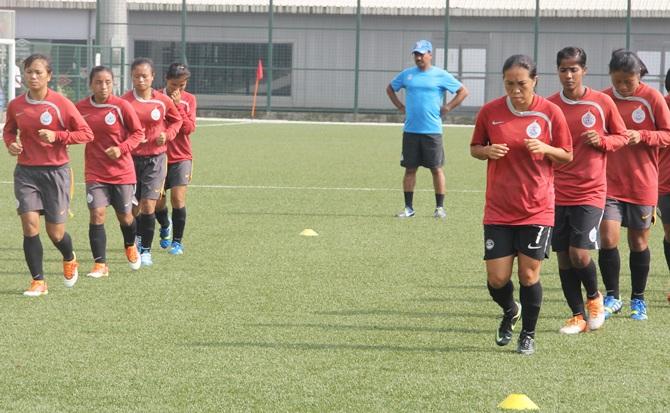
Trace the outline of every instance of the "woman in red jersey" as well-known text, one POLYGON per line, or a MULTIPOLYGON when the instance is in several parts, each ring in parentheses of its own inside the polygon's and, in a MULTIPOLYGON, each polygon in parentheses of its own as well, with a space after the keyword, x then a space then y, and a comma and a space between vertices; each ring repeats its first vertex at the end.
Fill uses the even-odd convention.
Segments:
POLYGON ((151 247, 155 230, 155 210, 156 202, 162 196, 164 182, 167 172, 167 143, 175 138, 182 125, 181 115, 170 98, 152 88, 152 83, 154 79, 154 71, 153 62, 147 58, 136 58, 131 65, 131 73, 133 85, 133 89, 124 95, 123 99, 129 101, 136 112, 145 130, 145 139, 132 153, 137 181, 135 197, 139 202, 139 206, 134 212, 139 213, 137 217, 138 225, 138 235, 140 239, 140 258, 143 266, 149 266, 153 264, 151 253, 151 247))
POLYGON ((34 297, 49 294, 43 271, 43 248, 39 237, 40 227, 39 214, 45 215, 45 226, 48 236, 63 256, 63 270, 65 287, 73 287, 78 278, 78 266, 70 235, 66 232, 65 225, 69 209, 72 180, 67 145, 90 142, 94 137, 91 130, 73 104, 65 97, 48 88, 48 83, 51 79, 52 71, 49 59, 42 54, 33 54, 24 60, 24 81, 29 90, 9 103, 3 138, 10 154, 17 157, 17 164, 14 174, 14 190, 24 235, 23 248, 32 279, 31 285, 24 295, 34 297))
POLYGON ((606 175, 607 153, 621 148, 627 144, 626 126, 611 98, 605 94, 583 85, 583 78, 587 71, 586 64, 587 56, 583 49, 576 47, 566 47, 557 53, 558 76, 563 89, 547 99, 562 109, 568 123, 573 140, 573 161, 555 168, 556 214, 551 246, 557 253, 562 290, 573 315, 559 331, 565 334, 575 334, 600 328, 605 320, 603 298, 598 290, 597 271, 589 251, 599 248, 599 226, 602 218, 606 196, 606 175), (587 323, 581 287, 582 283, 586 289, 588 316, 587 323))
POLYGON ((188 67, 180 63, 174 63, 169 66, 166 76, 166 86, 163 92, 171 98, 182 116, 183 124, 176 138, 167 144, 168 170, 165 185, 165 190, 171 189, 172 218, 168 220, 168 212, 165 196, 161 197, 156 206, 156 217, 161 226, 160 231, 160 246, 164 249, 169 248, 168 252, 173 255, 179 255, 183 254, 182 240, 186 221, 186 190, 192 175, 192 152, 190 138, 190 134, 195 131, 196 113, 196 101, 195 96, 185 91, 190 75, 188 67))
POLYGON ((542 301, 542 287, 540 281, 541 261, 547 257, 551 230, 554 223, 554 195, 553 172, 554 165, 569 162, 572 158, 571 136, 564 116, 557 106, 534 93, 537 78, 536 65, 529 56, 515 55, 508 58, 503 65, 503 79, 506 95, 485 104, 478 113, 471 143, 471 156, 487 161, 487 182, 484 220, 485 254, 488 289, 493 299, 503 310, 504 314, 496 336, 496 345, 503 346, 511 342, 513 329, 519 318, 523 319, 517 349, 518 354, 532 354, 535 350, 535 329, 542 301), (511 277, 515 256, 517 260, 520 286, 520 303, 515 302, 511 277))
POLYGON ((95 136, 94 140, 86 145, 85 156, 85 171, 87 202, 90 214, 89 239, 94 261, 93 269, 87 275, 94 278, 109 276, 109 269, 106 263, 106 234, 104 226, 107 205, 113 205, 123 234, 126 257, 132 270, 138 270, 141 264, 135 241, 136 230, 134 218, 132 214, 132 203, 136 180, 131 151, 144 140, 144 130, 135 112, 128 102, 112 94, 114 81, 111 69, 103 66, 96 66, 91 71, 89 78, 89 86, 93 94, 77 103, 77 107, 92 129, 95 136))
MULTIPOLYGON (((670 270, 670 149, 666 148, 661 148, 659 156, 659 188, 658 211, 662 221, 664 229, 664 237, 663 242, 665 259, 668 267, 670 270)), ((670 70, 668 70, 665 77, 665 86, 666 92, 670 92, 670 70)), ((666 104, 670 107, 670 94, 665 95, 666 104)), ((667 299, 670 303, 670 292, 667 292, 667 299)))
POLYGON ((619 285, 620 259, 618 248, 621 225, 628 228, 629 259, 631 275, 631 318, 638 320, 647 320, 647 308, 644 296, 649 270, 650 258, 648 242, 655 206, 658 200, 658 169, 659 147, 670 145, 670 113, 661 93, 640 81, 647 72, 646 67, 636 54, 630 51, 620 49, 613 52, 609 65, 612 87, 604 91, 613 99, 628 129, 628 146, 608 155, 607 172, 607 197, 601 230, 602 248, 599 253, 599 265, 607 292, 604 303, 607 318, 621 310, 623 303, 620 298, 619 285))

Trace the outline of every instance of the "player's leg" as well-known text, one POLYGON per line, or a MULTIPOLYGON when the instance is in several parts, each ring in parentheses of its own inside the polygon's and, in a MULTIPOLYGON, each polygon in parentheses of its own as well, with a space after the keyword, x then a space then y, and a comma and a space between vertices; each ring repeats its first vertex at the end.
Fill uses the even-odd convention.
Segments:
POLYGON ((621 264, 618 246, 623 217, 623 207, 620 202, 611 199, 607 199, 602 222, 600 226, 601 248, 598 255, 598 262, 606 292, 606 295, 604 299, 605 317, 607 319, 621 310, 623 303, 620 297, 619 283, 620 267, 621 264))
POLYGON ((135 240, 137 229, 136 220, 132 213, 133 185, 127 184, 113 185, 110 189, 112 196, 112 205, 114 208, 117 219, 120 225, 121 232, 123 237, 123 243, 126 257, 131 270, 139 270, 141 263, 139 253, 135 240))
POLYGON ((648 244, 650 234, 650 230, 654 217, 654 207, 629 204, 628 213, 628 242, 630 251, 629 262, 631 273, 631 318, 638 320, 645 320, 648 318, 647 313, 647 307, 644 295, 648 278, 650 265, 650 252, 648 244))
POLYGON ((171 242, 171 238, 172 226, 170 220, 168 216, 169 213, 167 205, 166 193, 169 188, 167 188, 167 180, 166 183, 166 187, 163 195, 158 200, 156 204, 156 212, 155 210, 156 219, 160 226, 159 232, 160 240, 160 246, 163 250, 169 248, 171 242))
POLYGON ((434 189, 436 205, 434 213, 434 218, 446 218, 446 213, 444 206, 444 199, 446 191, 445 177, 443 169, 444 161, 444 152, 442 136, 439 134, 433 134, 429 135, 423 135, 421 138, 422 154, 423 166, 429 168, 431 172, 434 189))
POLYGON ((110 203, 110 194, 106 184, 100 183, 86 183, 87 203, 89 210, 89 242, 94 262, 92 270, 86 275, 93 278, 99 278, 109 276, 109 271, 106 260, 106 233, 104 225, 106 216, 106 208, 110 203))
POLYGON ((414 216, 415 212, 413 206, 413 198, 416 181, 416 176, 417 170, 421 162, 421 151, 419 139, 421 135, 405 132, 403 134, 402 149, 400 165, 405 168, 403 179, 403 187, 405 207, 401 212, 395 215, 400 218, 409 218, 414 216))
POLYGON ((172 187, 171 192, 172 217, 173 229, 173 233, 171 246, 169 253, 173 255, 179 255, 183 254, 183 237, 186 224, 186 201, 187 185, 177 185, 172 187))

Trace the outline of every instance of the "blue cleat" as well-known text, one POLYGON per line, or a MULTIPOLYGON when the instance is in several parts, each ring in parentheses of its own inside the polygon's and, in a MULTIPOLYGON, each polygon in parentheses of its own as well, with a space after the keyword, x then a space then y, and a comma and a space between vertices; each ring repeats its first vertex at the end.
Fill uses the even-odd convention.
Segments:
POLYGON ((624 302, 620 299, 618 299, 611 295, 607 295, 604 299, 604 303, 605 319, 609 319, 612 315, 621 311, 624 302))
POLYGON ((630 303, 631 307, 631 318, 635 320, 648 320, 647 311, 647 307, 645 301, 641 299, 632 299, 630 303))
POLYGON ((179 242, 175 241, 171 243, 171 247, 168 252, 169 254, 174 255, 183 255, 184 253, 182 244, 179 242))
POLYGON ((162 225, 159 232, 160 234, 160 247, 163 249, 167 249, 171 246, 171 242, 172 223, 170 219, 168 227, 162 227, 162 225))
POLYGON ((145 267, 152 266, 153 264, 152 258, 150 250, 144 249, 142 249, 142 251, 140 255, 141 265, 141 266, 145 267))

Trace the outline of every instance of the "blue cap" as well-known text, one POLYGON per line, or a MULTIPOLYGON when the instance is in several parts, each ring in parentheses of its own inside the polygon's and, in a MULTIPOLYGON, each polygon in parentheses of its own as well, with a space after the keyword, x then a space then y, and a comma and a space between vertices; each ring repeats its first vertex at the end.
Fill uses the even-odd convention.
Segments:
POLYGON ((422 54, 428 53, 432 53, 432 45, 430 41, 426 40, 419 40, 414 46, 412 53, 416 52, 422 54))

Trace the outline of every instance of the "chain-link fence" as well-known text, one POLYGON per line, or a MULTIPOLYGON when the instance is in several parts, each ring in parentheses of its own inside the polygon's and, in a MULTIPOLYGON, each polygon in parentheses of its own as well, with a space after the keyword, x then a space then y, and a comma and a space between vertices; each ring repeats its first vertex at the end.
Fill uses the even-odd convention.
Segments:
MULTIPOLYGON (((412 45, 421 38, 433 42, 433 63, 450 71, 468 87, 470 95, 456 114, 471 115, 485 102, 503 94, 500 69, 508 55, 523 53, 536 58, 540 77, 538 93, 548 95, 559 89, 554 55, 564 46, 578 46, 587 50, 589 72, 587 83, 598 90, 609 85, 607 65, 612 50, 624 47, 637 51, 651 70, 646 82, 660 89, 670 61, 669 27, 667 21, 643 14, 651 2, 636 0, 613 0, 579 11, 566 8, 556 11, 534 8, 544 3, 538 0, 500 1, 450 1, 418 0, 412 2, 364 0, 333 1, 338 7, 305 6, 301 1, 250 1, 247 6, 222 5, 201 1, 166 1, 163 8, 128 0, 127 21, 120 24, 98 15, 96 32, 115 32, 128 41, 116 55, 124 55, 125 70, 118 69, 124 90, 130 87, 126 69, 134 57, 151 57, 156 65, 156 87, 160 87, 167 66, 172 62, 186 60, 193 73, 188 89, 198 96, 200 108, 246 112, 250 109, 260 62, 263 74, 258 90, 258 113, 285 112, 393 113, 394 109, 386 97, 385 88, 399 71, 414 64, 410 52, 412 45), (491 10, 491 3, 510 5, 491 10)), ((66 52, 61 44, 52 44, 50 54, 59 67, 56 81, 71 89, 75 97, 86 91, 83 69, 90 66, 94 38, 88 37, 66 52)))

